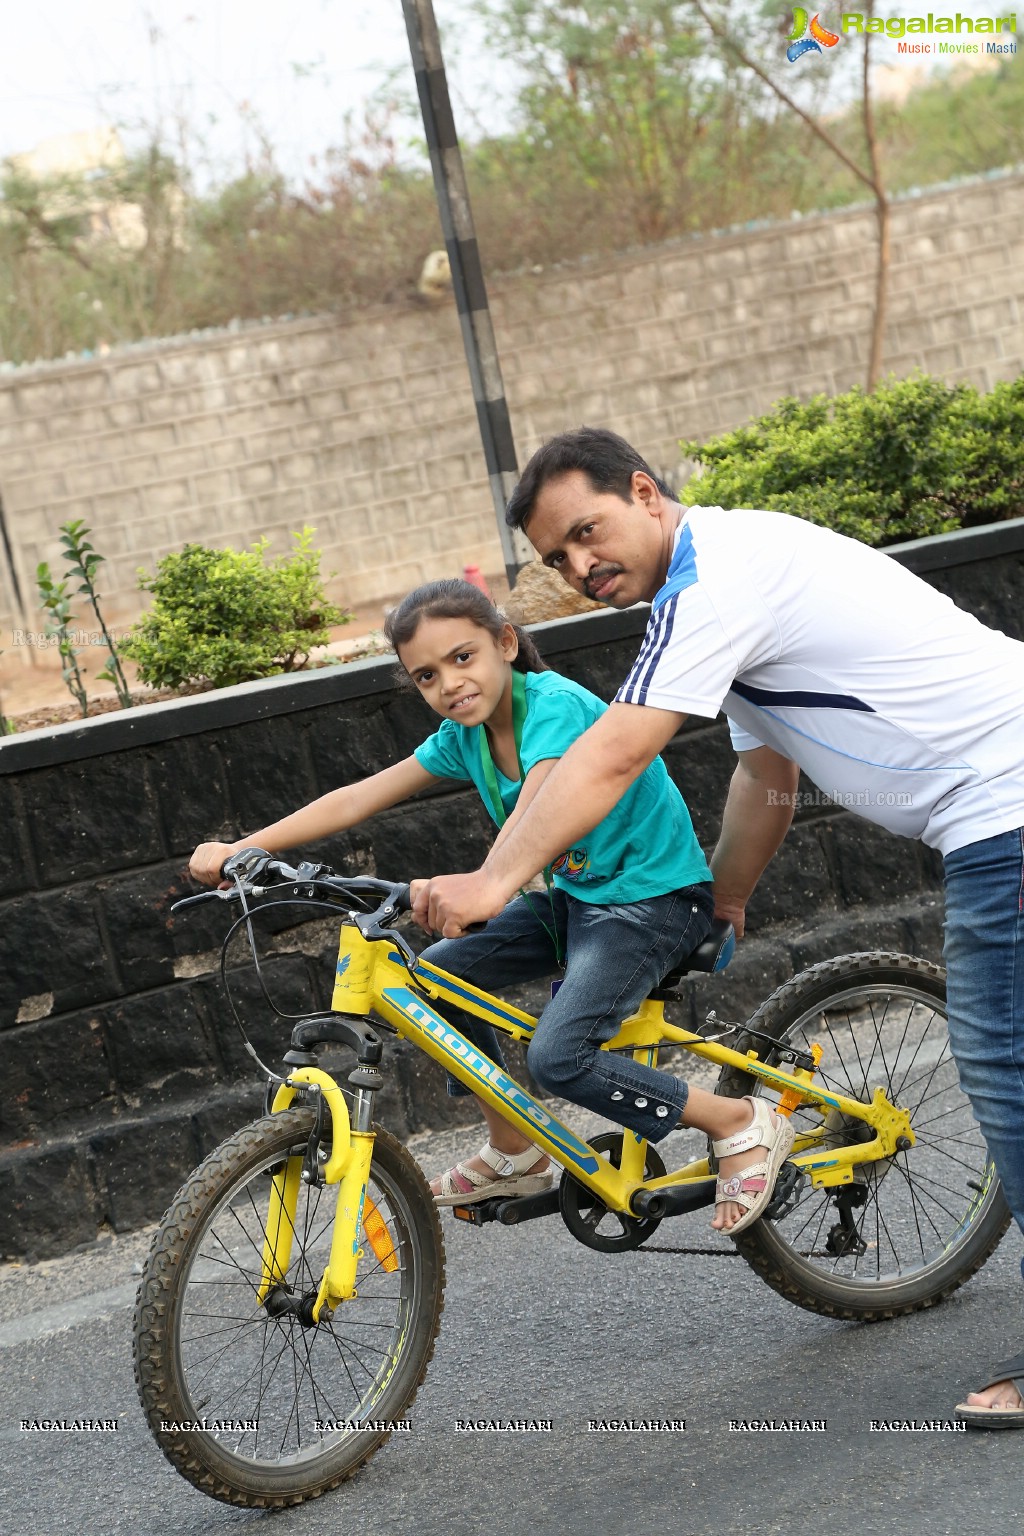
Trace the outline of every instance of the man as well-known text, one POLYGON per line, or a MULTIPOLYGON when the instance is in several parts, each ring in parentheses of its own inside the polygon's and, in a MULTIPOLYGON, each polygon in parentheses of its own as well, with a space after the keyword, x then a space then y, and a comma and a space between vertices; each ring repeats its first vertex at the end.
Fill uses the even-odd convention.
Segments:
MULTIPOLYGON (((1019 1227, 1024 1219, 1024 646, 984 626, 886 555, 797 518, 762 511, 682 508, 629 443, 605 430, 582 428, 553 439, 534 454, 508 506, 508 522, 523 528, 545 562, 577 590, 620 609, 651 599, 652 615, 637 660, 609 710, 556 765, 522 819, 475 874, 434 878, 417 895, 417 920, 448 937, 497 914, 524 882, 567 848, 585 850, 586 835, 674 735, 689 712, 711 718, 726 710, 738 758, 713 859, 716 908, 742 935, 746 902, 788 830, 800 768, 827 793, 888 829, 938 847, 945 861, 949 1030, 958 1068, 1019 1227)), ((1024 1427, 1023 1353, 967 1399, 969 1423, 1024 1427)))

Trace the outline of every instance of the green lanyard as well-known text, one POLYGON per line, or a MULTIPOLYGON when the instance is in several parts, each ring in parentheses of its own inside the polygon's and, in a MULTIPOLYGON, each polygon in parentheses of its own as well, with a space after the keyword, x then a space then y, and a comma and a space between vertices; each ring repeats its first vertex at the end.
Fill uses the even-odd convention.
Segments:
MULTIPOLYGON (((512 722, 517 763, 521 785, 525 780, 522 763, 522 739, 527 710, 525 675, 513 669, 512 674, 512 722)), ((485 726, 480 726, 480 749, 483 774, 499 829, 506 823, 507 816, 498 785, 496 771, 490 749, 485 726)), ((552 874, 550 866, 545 866, 543 872, 551 912, 552 924, 550 928, 533 906, 528 893, 524 890, 519 891, 553 941, 557 965, 564 968, 564 953, 558 935, 552 893, 552 874)))

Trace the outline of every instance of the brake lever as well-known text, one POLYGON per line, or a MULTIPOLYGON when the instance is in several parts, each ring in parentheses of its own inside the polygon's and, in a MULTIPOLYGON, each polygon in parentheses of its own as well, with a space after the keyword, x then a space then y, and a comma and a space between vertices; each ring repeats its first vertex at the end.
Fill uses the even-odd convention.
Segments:
POLYGON ((170 909, 172 913, 191 905, 212 899, 231 900, 237 899, 237 893, 234 888, 209 890, 183 898, 172 904, 170 909))
POLYGON ((371 914, 348 913, 350 918, 364 939, 368 941, 384 940, 393 944, 400 954, 407 968, 411 971, 414 967, 418 957, 404 936, 378 921, 379 916, 396 912, 396 908, 391 903, 371 914))

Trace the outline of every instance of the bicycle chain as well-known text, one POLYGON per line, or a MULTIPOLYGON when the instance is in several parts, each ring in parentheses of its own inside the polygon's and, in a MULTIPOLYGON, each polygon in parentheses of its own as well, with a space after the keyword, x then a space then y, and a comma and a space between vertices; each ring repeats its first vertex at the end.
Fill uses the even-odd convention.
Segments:
POLYGON ((662 1253, 707 1256, 730 1257, 741 1257, 736 1249, 731 1250, 719 1248, 649 1246, 645 1244, 638 1251, 645 1253, 662 1253))
MULTIPOLYGON (((720 1248, 700 1247, 666 1247, 644 1244, 638 1251, 642 1253, 665 1253, 704 1256, 731 1257, 742 1257, 736 1248, 729 1250, 720 1248)), ((830 1257, 825 1251, 818 1251, 798 1250, 798 1256, 809 1259, 815 1258, 830 1257)))

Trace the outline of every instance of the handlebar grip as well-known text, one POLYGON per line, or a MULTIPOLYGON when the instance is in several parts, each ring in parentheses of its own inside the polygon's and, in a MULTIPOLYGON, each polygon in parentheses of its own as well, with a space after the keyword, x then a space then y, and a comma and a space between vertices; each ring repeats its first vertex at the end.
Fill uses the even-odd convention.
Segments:
POLYGON ((236 873, 246 876, 250 875, 271 859, 271 855, 265 850, 255 847, 247 847, 230 856, 223 864, 220 873, 220 878, 232 878, 236 873))

